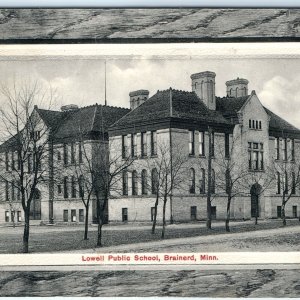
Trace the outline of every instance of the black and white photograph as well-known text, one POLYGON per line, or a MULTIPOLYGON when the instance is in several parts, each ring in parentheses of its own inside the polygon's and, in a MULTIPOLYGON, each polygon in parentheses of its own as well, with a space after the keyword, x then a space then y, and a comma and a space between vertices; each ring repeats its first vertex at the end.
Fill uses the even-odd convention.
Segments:
MULTIPOLYGON (((96 296, 263 297, 299 297, 300 228, 300 47, 298 43, 149 43, 75 44, 1 44, 0 49, 0 268, 0 296, 96 296)), ((21 18, 16 9, 16 16, 7 15, 10 10, 3 10, 2 15, 8 18, 21 18)), ((230 12, 215 9, 215 19, 230 12)), ((90 22, 102 15, 100 11, 85 21, 90 22)), ((283 10, 288 18, 291 10, 283 10)), ((159 12, 155 10, 153 17, 158 18, 159 12)), ((7 28, 5 34, 13 36, 7 28)))

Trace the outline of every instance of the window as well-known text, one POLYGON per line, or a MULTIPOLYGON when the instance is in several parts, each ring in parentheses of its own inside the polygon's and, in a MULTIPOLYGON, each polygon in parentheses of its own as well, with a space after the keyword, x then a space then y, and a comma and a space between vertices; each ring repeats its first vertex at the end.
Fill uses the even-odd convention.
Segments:
POLYGON ((212 220, 215 220, 216 218, 216 206, 211 206, 211 216, 212 220))
POLYGON ((256 171, 260 170, 264 170, 264 156, 263 152, 264 150, 263 143, 248 142, 248 164, 249 170, 253 170, 256 171))
POLYGON ((189 193, 191 194, 195 194, 195 171, 192 167, 190 170, 190 178, 189 193))
POLYGON ((82 199, 84 196, 84 179, 83 175, 80 175, 79 178, 79 195, 82 199))
POLYGON ((285 160, 286 162, 287 158, 287 140, 286 138, 282 140, 282 144, 283 156, 283 160, 285 160))
POLYGON ((68 177, 64 177, 64 198, 68 198, 68 177))
POLYGON ((294 139, 291 139, 290 142, 291 159, 293 162, 295 159, 295 144, 294 139))
POLYGON ((214 133, 213 131, 211 134, 211 154, 213 158, 215 154, 214 152, 216 151, 214 151, 215 149, 215 141, 214 136, 215 138, 214 133))
POLYGON ((40 133, 42 132, 38 131, 33 131, 31 132, 30 133, 30 139, 32 140, 36 140, 40 139, 40 133))
POLYGON ((79 209, 79 222, 84 222, 84 209, 79 209))
POLYGON ((199 154, 200 156, 204 156, 205 155, 205 151, 204 136, 204 132, 199 132, 199 154))
POLYGON ((58 194, 61 194, 62 192, 61 184, 58 184, 57 186, 57 190, 58 194))
POLYGON ((252 120, 252 128, 255 129, 255 120, 252 120))
POLYGON ((215 172, 213 168, 211 171, 211 193, 214 194, 215 194, 215 172))
POLYGON ((153 170, 152 168, 151 176, 151 180, 152 194, 157 194, 158 190, 158 174, 156 168, 154 168, 153 170))
POLYGON ((291 194, 295 194, 296 192, 296 181, 295 172, 292 172, 291 176, 292 174, 292 181, 291 194))
POLYGON ((195 131, 191 130, 189 132, 189 155, 194 155, 195 153, 195 142, 194 138, 195 134, 194 136, 194 132, 195 131))
POLYGON ((144 168, 144 170, 142 170, 141 177, 142 191, 142 195, 147 195, 148 190, 147 187, 147 172, 144 168))
POLYGON ((15 201, 15 184, 13 180, 11 183, 11 200, 14 201, 15 201))
POLYGON ((127 222, 128 220, 128 209, 126 208, 122 208, 122 220, 123 222, 127 222))
POLYGON ((193 221, 197 220, 197 206, 191 206, 191 220, 193 221))
POLYGON ((292 209, 292 214, 293 218, 297 218, 297 206, 293 206, 292 209))
POLYGON ((200 185, 199 183, 200 189, 200 193, 203 194, 205 193, 205 169, 202 168, 200 174, 201 178, 200 176, 200 185))
POLYGON ((5 155, 5 161, 6 171, 9 171, 9 161, 8 152, 6 152, 5 155))
POLYGON ((17 222, 21 222, 22 220, 21 211, 17 211, 17 222))
POLYGON ((9 222, 9 211, 5 211, 5 222, 9 222))
POLYGON ((78 156, 79 160, 79 163, 82 163, 83 161, 83 155, 82 148, 82 144, 83 143, 79 142, 78 147, 79 149, 78 150, 79 158, 78 156))
POLYGON ((226 192, 228 195, 231 191, 232 187, 232 181, 230 171, 230 169, 226 169, 225 176, 226 192))
POLYGON ((127 137, 128 136, 124 135, 122 137, 122 158, 126 158, 127 156, 127 137))
POLYGON ((68 210, 63 210, 63 220, 64 222, 68 222, 68 210))
POLYGON ((155 207, 151 207, 151 221, 154 221, 155 215, 155 207))
POLYGON ((76 211, 77 210, 73 209, 71 211, 71 222, 76 222, 76 211))
POLYGON ((229 135, 227 132, 225 135, 225 158, 229 158, 230 157, 229 144, 229 135))
POLYGON ((277 218, 281 218, 282 214, 281 213, 281 206, 277 206, 277 218))
POLYGON ((21 199, 21 183, 19 179, 17 182, 17 200, 20 201, 21 199))
POLYGON ((279 140, 280 142, 279 138, 276 138, 275 141, 275 145, 276 159, 279 160, 280 159, 280 155, 279 140))
POLYGON ((151 154, 152 156, 157 155, 157 135, 156 131, 152 131, 151 134, 151 154))
POLYGON ((68 163, 68 149, 67 144, 64 144, 63 147, 63 152, 64 160, 64 164, 67 165, 68 163))
POLYGON ((76 181, 75 176, 72 176, 71 181, 72 196, 72 198, 76 198, 76 181))
POLYGON ((14 170, 15 170, 15 165, 14 152, 11 152, 11 169, 14 170))
POLYGON ((9 201, 10 200, 9 195, 9 182, 7 181, 5 181, 5 197, 6 201, 9 201))
POLYGON ((258 121, 256 119, 256 129, 258 129, 258 121))
POLYGON ((21 168, 21 161, 22 161, 21 157, 21 153, 19 151, 18 154, 18 158, 17 165, 17 169, 20 170, 21 168))
POLYGON ((261 131, 262 128, 262 124, 260 120, 259 122, 259 128, 261 131))
POLYGON ((141 155, 142 157, 146 157, 147 155, 147 147, 146 132, 142 132, 141 135, 141 155))
POLYGON ((74 143, 71 143, 71 164, 74 164, 75 162, 75 154, 74 143))
POLYGON ((123 195, 128 195, 128 173, 125 169, 122 174, 122 185, 123 195))
POLYGON ((138 193, 137 188, 138 190, 137 183, 137 173, 138 172, 134 171, 132 173, 132 195, 137 195, 138 193))
POLYGON ((57 152, 57 160, 60 161, 61 161, 61 153, 59 149, 57 152))
POLYGON ((281 181, 280 174, 278 171, 276 176, 277 178, 277 194, 280 194, 281 192, 281 181))
POLYGON ((251 119, 249 119, 249 120, 249 127, 251 130, 252 126, 251 127, 252 123, 251 119))
POLYGON ((137 147, 136 134, 131 134, 131 155, 132 157, 136 157, 137 153, 137 147))
POLYGON ((286 171, 285 170, 284 178, 284 182, 283 187, 284 185, 284 193, 287 194, 288 192, 288 176, 286 171))

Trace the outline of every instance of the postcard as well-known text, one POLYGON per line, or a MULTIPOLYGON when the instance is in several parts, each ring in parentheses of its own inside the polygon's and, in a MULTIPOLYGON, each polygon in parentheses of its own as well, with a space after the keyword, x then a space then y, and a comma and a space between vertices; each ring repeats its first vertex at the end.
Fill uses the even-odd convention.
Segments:
MULTIPOLYGON (((273 296, 275 285, 290 295, 299 295, 300 236, 300 46, 296 43, 227 43, 177 44, 162 44, 0 45, 0 268, 2 272, 0 294, 11 295, 8 281, 23 280, 15 277, 19 272, 36 271, 28 274, 40 282, 50 276, 47 295, 69 295, 62 291, 65 280, 115 280, 113 292, 109 295, 110 285, 96 291, 94 295, 141 296, 139 292, 133 293, 125 276, 134 287, 137 280, 143 281, 143 295, 169 295, 194 296, 203 279, 212 285, 202 296, 273 296), (292 284, 286 288, 283 278, 289 278, 292 284)), ((92 295, 86 290, 74 295, 92 295)))

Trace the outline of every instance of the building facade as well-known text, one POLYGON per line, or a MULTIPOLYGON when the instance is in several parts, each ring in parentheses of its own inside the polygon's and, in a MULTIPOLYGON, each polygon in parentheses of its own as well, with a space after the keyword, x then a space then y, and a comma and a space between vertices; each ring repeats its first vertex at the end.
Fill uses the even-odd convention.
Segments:
MULTIPOLYGON (((281 216, 282 195, 291 194, 285 210, 287 217, 295 218, 299 216, 300 199, 299 194, 300 131, 296 128, 263 106, 254 91, 248 94, 248 80, 239 78, 226 82, 226 97, 220 98, 215 95, 215 73, 207 71, 191 75, 192 92, 170 89, 159 92, 138 104, 133 102, 132 95, 137 99, 144 97, 145 90, 130 93, 131 111, 109 128, 110 142, 119 146, 113 148, 136 158, 121 180, 123 187, 123 194, 112 194, 108 207, 110 221, 152 221, 154 216, 156 176, 159 163, 166 162, 165 153, 169 153, 168 163, 172 164, 172 159, 178 162, 176 156, 180 155, 183 167, 168 197, 165 219, 175 221, 206 220, 207 210, 209 138, 211 136, 212 158, 211 182, 212 218, 225 219, 228 195, 226 188, 226 170, 231 172, 231 179, 236 182, 231 191, 235 194, 231 203, 230 215, 232 219, 250 219, 255 217, 264 218, 276 218, 281 216)), ((162 218, 163 192, 158 203, 157 217, 160 222, 162 218)))

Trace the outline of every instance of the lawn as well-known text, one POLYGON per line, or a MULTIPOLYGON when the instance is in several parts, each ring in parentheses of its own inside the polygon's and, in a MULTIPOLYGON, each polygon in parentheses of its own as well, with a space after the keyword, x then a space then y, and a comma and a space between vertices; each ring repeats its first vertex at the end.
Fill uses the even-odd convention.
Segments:
MULTIPOLYGON (((83 240, 83 226, 77 226, 73 227, 67 226, 31 226, 30 241, 30 246, 29 248, 31 253, 44 252, 51 252, 84 249, 94 248, 96 244, 97 234, 97 228, 92 225, 89 235, 89 240, 83 240)), ((103 246, 105 247, 126 244, 131 244, 152 241, 160 241, 161 227, 158 227, 154 235, 151 234, 151 226, 121 226, 123 225, 113 226, 107 225, 103 231, 103 246)), ((165 239, 173 239, 185 237, 192 237, 214 235, 218 235, 226 233, 223 223, 215 223, 212 230, 206 230, 204 222, 193 224, 180 224, 167 226, 166 231, 165 239)), ((0 230, 0 253, 21 253, 22 247, 22 227, 2 227, 0 230)), ((258 225, 254 225, 252 221, 232 223, 231 234, 253 231, 278 228, 282 227, 280 220, 271 220, 269 221, 261 221, 258 225)), ((299 226, 300 224, 298 220, 288 220, 287 226, 299 226)), ((291 242, 298 243, 299 239, 289 235, 286 235, 287 242, 291 242)), ((281 243, 285 243, 285 238, 281 238, 276 242, 281 243)), ((273 239, 271 236, 266 238, 272 243, 273 239)), ((223 250, 215 249, 218 251, 223 250)))

